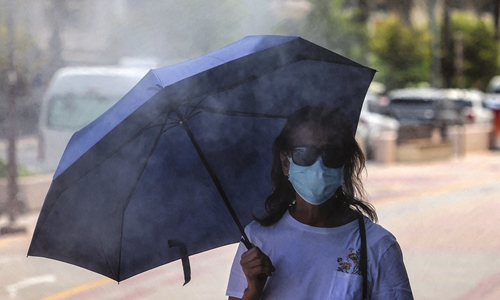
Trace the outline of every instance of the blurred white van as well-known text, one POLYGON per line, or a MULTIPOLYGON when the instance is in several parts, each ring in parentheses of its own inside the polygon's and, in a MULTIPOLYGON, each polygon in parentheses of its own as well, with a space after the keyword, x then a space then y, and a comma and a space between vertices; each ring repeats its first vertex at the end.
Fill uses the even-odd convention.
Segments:
POLYGON ((52 172, 56 169, 68 142, 73 134, 94 120, 118 101, 139 82, 150 69, 143 68, 107 67, 67 67, 59 70, 55 73, 43 98, 41 107, 38 128, 39 139, 38 152, 38 157, 40 164, 40 169, 45 172, 52 172))

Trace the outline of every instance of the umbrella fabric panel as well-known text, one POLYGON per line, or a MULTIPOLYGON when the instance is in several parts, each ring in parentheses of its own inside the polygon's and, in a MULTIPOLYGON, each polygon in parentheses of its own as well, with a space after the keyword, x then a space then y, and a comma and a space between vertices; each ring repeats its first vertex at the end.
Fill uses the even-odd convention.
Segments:
POLYGON ((285 117, 304 105, 324 103, 334 107, 339 107, 350 119, 355 131, 359 117, 359 113, 366 91, 366 87, 350 84, 357 80, 369 83, 374 75, 362 68, 356 68, 323 62, 307 61, 299 61, 259 77, 253 80, 224 91, 207 96, 203 101, 193 104, 202 108, 212 108, 224 110, 245 112, 256 115, 263 114, 269 115, 278 113, 285 117))
POLYGON ((131 111, 134 111, 156 94, 164 87, 160 85, 158 77, 153 70, 146 74, 144 78, 140 80, 138 84, 131 89, 119 102, 120 104, 117 103, 84 128, 74 133, 62 157, 54 176, 55 178, 80 157, 98 141, 129 116, 131 111))
POLYGON ((57 180, 52 184, 42 208, 30 248, 28 254, 34 256, 41 255, 77 265, 105 275, 116 280, 119 278, 120 242, 122 234, 122 221, 124 209, 141 169, 147 161, 147 153, 152 146, 152 142, 148 135, 158 135, 161 128, 152 127, 95 168, 89 173, 79 179, 79 185, 59 186, 57 180))
POLYGON ((141 272, 179 258, 171 255, 177 250, 169 251, 168 240, 190 241, 185 243, 190 254, 200 252, 199 247, 203 247, 205 243, 209 239, 216 243, 229 243, 226 237, 238 235, 237 229, 232 225, 232 221, 222 202, 218 203, 212 200, 216 197, 220 197, 217 192, 196 153, 182 128, 177 127, 169 130, 163 135, 156 149, 139 181, 125 212, 124 221, 121 260, 121 280, 141 272), (218 226, 213 227, 214 223, 218 226))
MULTIPOLYGON (((202 112, 188 121, 191 125, 191 129, 196 137, 201 148, 218 177, 242 224, 246 225, 250 222, 252 213, 258 215, 263 213, 264 200, 271 193, 270 172, 272 161, 272 143, 286 121, 282 119, 241 117, 221 115, 202 112)), ((222 202, 219 197, 217 201, 222 202)))
POLYGON ((249 36, 229 45, 200 57, 196 58, 171 66, 156 69, 155 72, 163 87, 168 86, 175 83, 192 76, 195 74, 199 74, 215 67, 223 65, 230 61, 234 61, 257 52, 299 39, 298 37, 292 36, 269 36, 249 36))
MULTIPOLYGON (((166 131, 162 137, 144 173, 134 194, 127 208, 124 219, 123 241, 122 245, 121 280, 179 258, 175 249, 169 250, 167 241, 174 240, 185 243, 189 255, 238 241, 241 236, 205 168, 202 164, 186 134, 180 126, 166 131)), ((262 177, 269 178, 270 155, 269 142, 260 136, 253 141, 243 141, 235 134, 246 128, 257 132, 263 128, 272 128, 268 122, 255 122, 261 124, 260 129, 252 124, 252 119, 237 117, 219 116, 215 118, 205 112, 189 119, 194 135, 200 137, 198 141, 210 163, 216 166, 216 172, 241 221, 245 225, 251 221, 252 212, 257 212, 256 206, 262 206, 270 189, 270 185, 262 186, 262 177), (220 143, 205 134, 199 134, 200 129, 206 132, 208 128, 217 132, 217 136, 229 143, 220 143), (264 152, 268 155, 261 155, 256 151, 264 152), (253 183, 261 183, 257 187, 253 183)))
MULTIPOLYGON (((69 186, 73 184, 111 156, 120 151, 125 146, 144 132, 152 128, 159 130, 164 126, 171 126, 177 124, 165 124, 165 116, 170 107, 169 105, 173 101, 165 101, 169 90, 163 89, 138 108, 122 122, 116 126, 88 150, 72 163, 64 166, 67 169, 60 168, 60 174, 54 176, 54 182, 61 186, 69 186)), ((77 148, 76 140, 71 139, 64 153, 68 153, 68 158, 74 158, 75 151, 70 150, 77 148)), ((59 165, 66 164, 62 160, 59 165)), ((93 137, 90 133, 86 137, 93 137)))

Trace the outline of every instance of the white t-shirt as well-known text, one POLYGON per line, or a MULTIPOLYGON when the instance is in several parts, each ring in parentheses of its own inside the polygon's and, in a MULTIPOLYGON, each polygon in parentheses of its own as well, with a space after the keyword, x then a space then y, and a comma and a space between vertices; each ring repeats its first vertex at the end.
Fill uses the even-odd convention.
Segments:
MULTIPOLYGON (((317 299, 321 300, 334 299, 362 299, 362 276, 358 266, 361 244, 358 219, 342 226, 330 228, 314 227, 298 222, 287 211, 279 222, 271 226, 262 226, 254 221, 244 229, 250 241, 269 256, 276 270, 266 283, 261 299, 317 299)), ((400 248, 394 236, 382 227, 365 218, 367 240, 368 270, 368 287, 370 299, 413 299, 400 248)), ((226 296, 242 298, 247 282, 240 264, 241 254, 247 250, 241 242, 232 265, 226 296)))

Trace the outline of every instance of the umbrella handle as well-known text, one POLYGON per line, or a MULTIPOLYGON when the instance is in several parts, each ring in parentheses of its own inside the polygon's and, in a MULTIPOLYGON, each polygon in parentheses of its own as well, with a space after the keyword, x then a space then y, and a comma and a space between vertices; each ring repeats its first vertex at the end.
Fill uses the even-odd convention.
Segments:
MULTIPOLYGON (((245 237, 247 238, 246 236, 244 237, 242 237, 240 241, 244 244, 247 249, 248 250, 249 250, 255 246, 249 242, 245 237)), ((264 283, 267 279, 267 275, 264 273, 262 273, 257 276, 259 280, 264 281, 264 283)))

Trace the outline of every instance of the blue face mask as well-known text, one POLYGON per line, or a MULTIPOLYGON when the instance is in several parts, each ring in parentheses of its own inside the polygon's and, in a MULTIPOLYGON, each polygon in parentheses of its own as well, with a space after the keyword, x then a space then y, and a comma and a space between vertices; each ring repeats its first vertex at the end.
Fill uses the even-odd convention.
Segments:
POLYGON ((333 196, 335 192, 343 183, 343 167, 337 168, 327 168, 323 163, 320 156, 315 163, 309 166, 300 166, 295 164, 291 158, 289 158, 290 163, 289 176, 289 180, 297 193, 307 202, 313 205, 318 205, 324 203, 333 196))

